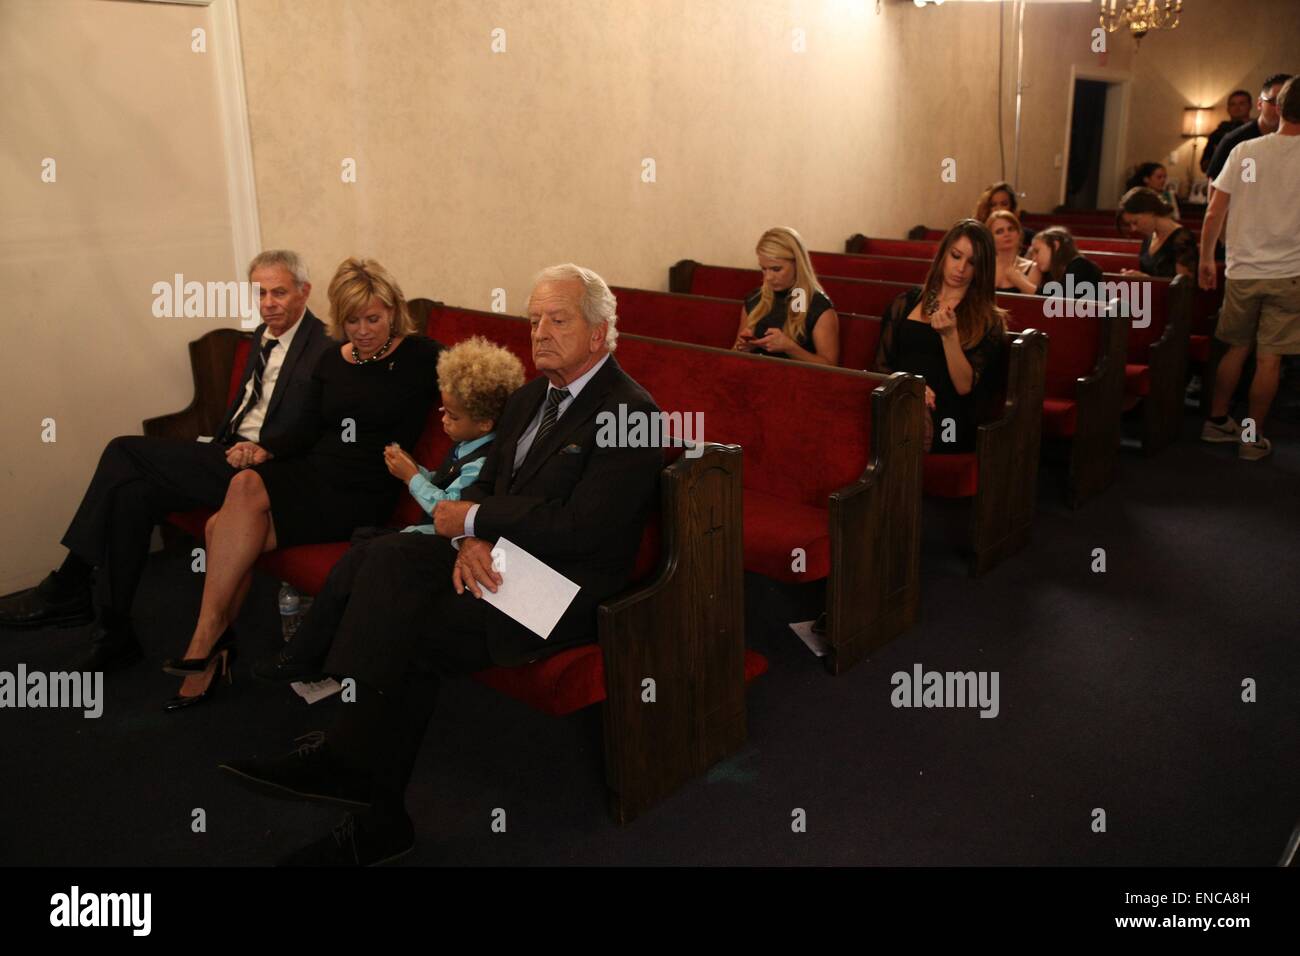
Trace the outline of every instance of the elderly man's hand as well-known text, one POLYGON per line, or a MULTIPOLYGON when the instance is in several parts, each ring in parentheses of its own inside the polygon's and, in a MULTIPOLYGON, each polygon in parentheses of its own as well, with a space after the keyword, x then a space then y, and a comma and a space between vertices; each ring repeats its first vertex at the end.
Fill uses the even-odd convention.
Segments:
POLYGON ((271 458, 270 453, 255 443, 248 441, 241 441, 231 446, 226 452, 226 456, 228 463, 232 468, 241 469, 254 465, 263 463, 271 458))
POLYGON ((485 587, 494 594, 502 582, 502 576, 493 568, 492 545, 480 538, 466 538, 460 542, 460 550, 454 567, 452 580, 457 594, 463 594, 467 587, 476 599, 482 597, 481 587, 485 587))
POLYGON ((436 504, 433 514, 435 530, 438 535, 449 538, 453 538, 465 533, 465 518, 473 503, 466 501, 442 501, 436 504))

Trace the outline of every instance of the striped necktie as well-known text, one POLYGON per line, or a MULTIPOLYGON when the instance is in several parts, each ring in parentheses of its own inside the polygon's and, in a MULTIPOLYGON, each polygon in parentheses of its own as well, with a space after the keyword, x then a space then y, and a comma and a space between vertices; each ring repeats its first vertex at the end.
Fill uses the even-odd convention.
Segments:
POLYGON ((255 365, 252 376, 252 389, 248 399, 235 416, 227 430, 225 438, 229 441, 235 441, 239 439, 238 430, 243 420, 251 409, 257 405, 261 397, 264 372, 268 363, 270 353, 279 345, 279 340, 269 337, 263 344, 255 365))
POLYGON ((541 421, 526 454, 515 471, 516 475, 524 465, 535 457, 548 434, 554 429, 558 416, 559 405, 572 394, 568 389, 558 389, 550 387, 547 394, 545 407, 541 421))

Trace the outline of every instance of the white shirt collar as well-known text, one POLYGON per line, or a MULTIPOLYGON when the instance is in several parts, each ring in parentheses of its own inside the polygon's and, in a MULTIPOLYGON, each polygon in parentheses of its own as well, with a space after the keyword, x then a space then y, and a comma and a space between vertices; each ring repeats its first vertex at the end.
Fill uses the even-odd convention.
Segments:
POLYGON ((307 319, 307 312, 304 308, 303 316, 281 335, 277 337, 271 335, 268 328, 263 330, 261 343, 264 344, 269 339, 276 339, 281 345, 279 346, 281 353, 286 355, 298 330, 307 319))
MULTIPOLYGON (((581 392, 610 357, 608 351, 595 365, 582 375, 564 387, 568 389, 571 400, 575 400, 581 392)), ((556 387, 548 382, 548 392, 556 387)))

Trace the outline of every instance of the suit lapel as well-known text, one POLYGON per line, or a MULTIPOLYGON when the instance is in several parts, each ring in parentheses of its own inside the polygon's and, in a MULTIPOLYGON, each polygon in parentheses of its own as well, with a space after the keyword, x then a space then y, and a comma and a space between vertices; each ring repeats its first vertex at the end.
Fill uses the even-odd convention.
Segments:
POLYGON ((588 383, 560 418, 541 444, 531 448, 512 484, 518 486, 529 480, 556 451, 585 424, 603 402, 613 383, 618 366, 611 354, 600 370, 588 383))
POLYGON ((299 322, 300 327, 294 337, 280 370, 266 413, 265 420, 270 421, 276 412, 287 389, 280 386, 287 383, 295 366, 307 347, 309 338, 315 333, 324 331, 319 322, 308 308, 299 322), (310 320, 311 325, 302 325, 310 320))
POLYGON ((538 407, 545 395, 548 383, 545 378, 541 377, 523 386, 518 406, 521 410, 518 419, 512 423, 508 430, 503 429, 497 440, 496 452, 500 463, 497 470, 495 494, 507 494, 513 479, 514 461, 519 441, 535 415, 538 407))

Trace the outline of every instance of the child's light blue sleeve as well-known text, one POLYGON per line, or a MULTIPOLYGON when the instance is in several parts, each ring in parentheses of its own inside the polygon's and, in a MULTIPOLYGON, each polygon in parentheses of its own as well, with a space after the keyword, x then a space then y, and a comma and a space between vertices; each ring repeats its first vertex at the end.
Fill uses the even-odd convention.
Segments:
POLYGON ((431 514, 437 503, 444 500, 458 501, 463 490, 473 484, 482 469, 485 456, 466 463, 457 478, 444 489, 440 489, 430 481, 430 472, 421 467, 420 472, 412 476, 408 485, 410 492, 426 514, 431 514))

